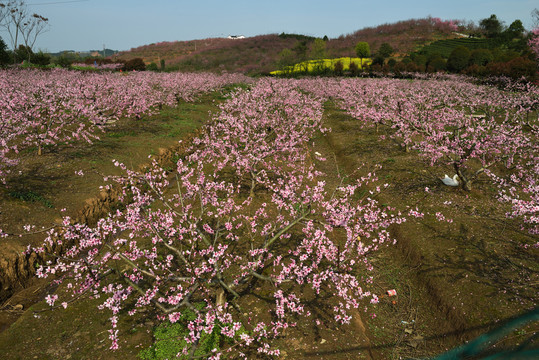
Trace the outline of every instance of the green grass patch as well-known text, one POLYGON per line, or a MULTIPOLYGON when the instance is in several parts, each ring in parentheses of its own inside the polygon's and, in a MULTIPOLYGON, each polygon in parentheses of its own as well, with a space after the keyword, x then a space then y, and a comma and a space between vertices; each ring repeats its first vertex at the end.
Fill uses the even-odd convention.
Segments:
MULTIPOLYGON (((187 328, 188 322, 196 320, 197 316, 194 311, 185 308, 180 318, 176 323, 163 323, 154 328, 154 343, 148 348, 143 350, 138 354, 138 358, 142 360, 186 359, 191 358, 205 358, 211 354, 212 350, 219 351, 227 341, 221 333, 221 329, 230 325, 217 322, 211 333, 202 332, 198 347, 192 356, 180 354, 188 345, 185 339, 189 334, 190 330, 187 328), (178 353, 181 356, 177 357, 178 353)), ((199 303, 194 305, 199 311, 205 307, 204 303, 199 303)), ((245 333, 245 329, 241 328, 236 334, 238 337, 243 333, 245 333)))
POLYGON ((106 136, 110 138, 121 138, 127 136, 137 136, 137 134, 135 131, 131 131, 123 130, 122 131, 118 131, 112 132, 107 133, 106 136))
POLYGON ((462 46, 466 47, 471 50, 478 49, 487 49, 491 47, 489 39, 463 38, 457 38, 455 39, 439 40, 432 43, 426 46, 419 50, 420 53, 427 55, 438 53, 444 57, 448 58, 453 50, 457 47, 462 46))
POLYGON ((8 193, 9 197, 20 200, 26 202, 39 203, 48 208, 54 208, 54 206, 49 200, 45 198, 41 195, 33 191, 29 190, 15 190, 8 193))
MULTIPOLYGON (((65 146, 69 143, 65 142, 59 142, 55 144, 48 144, 42 145, 42 149, 44 153, 50 151, 55 148, 61 146, 65 146)), ((39 149, 39 147, 37 146, 30 146, 26 148, 22 148, 20 151, 21 154, 29 154, 36 153, 36 156, 39 149)))

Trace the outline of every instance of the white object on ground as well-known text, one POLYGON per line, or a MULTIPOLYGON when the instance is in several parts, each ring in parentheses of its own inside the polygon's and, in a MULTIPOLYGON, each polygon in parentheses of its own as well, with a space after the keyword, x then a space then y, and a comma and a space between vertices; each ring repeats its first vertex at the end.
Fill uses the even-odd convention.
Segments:
POLYGON ((454 187, 459 186, 458 175, 456 174, 451 178, 446 174, 445 173, 445 177, 440 180, 445 184, 445 185, 454 187))

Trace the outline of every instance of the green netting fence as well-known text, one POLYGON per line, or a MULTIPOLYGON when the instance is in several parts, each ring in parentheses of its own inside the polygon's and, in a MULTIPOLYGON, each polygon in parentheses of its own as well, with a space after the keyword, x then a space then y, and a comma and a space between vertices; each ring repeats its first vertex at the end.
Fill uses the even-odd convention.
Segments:
POLYGON ((521 344, 510 349, 497 349, 493 346, 506 336, 524 327, 531 323, 539 321, 539 307, 534 309, 505 323, 489 332, 482 335, 464 345, 431 359, 435 360, 472 359, 492 360, 519 359, 530 359, 539 360, 539 349, 537 342, 539 335, 538 331, 532 332, 528 338, 524 340, 521 344))

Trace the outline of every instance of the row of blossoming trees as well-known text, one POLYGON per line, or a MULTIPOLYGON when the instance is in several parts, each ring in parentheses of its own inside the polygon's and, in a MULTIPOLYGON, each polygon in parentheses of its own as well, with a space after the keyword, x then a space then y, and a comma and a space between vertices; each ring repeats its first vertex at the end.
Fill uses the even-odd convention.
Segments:
MULTIPOLYGON (((382 126, 385 135, 401 143, 404 149, 417 150, 433 164, 449 164, 458 175, 466 190, 471 190, 474 180, 483 173, 489 175, 501 186, 501 199, 513 203, 512 216, 518 216, 532 233, 538 233, 538 130, 537 117, 538 93, 535 87, 501 90, 472 84, 459 78, 418 81, 356 79, 260 80, 249 89, 233 92, 191 147, 179 160, 174 171, 167 171, 155 162, 144 172, 135 172, 121 165, 126 175, 112 178, 112 185, 120 187, 126 207, 100 220, 94 228, 64 219, 64 228, 51 232, 40 252, 60 240, 68 250, 37 270, 39 276, 60 275, 67 291, 46 297, 51 306, 65 307, 84 294, 104 298, 101 307, 112 311, 110 335, 113 349, 118 346, 118 315, 125 312, 132 315, 149 306, 158 310, 163 321, 178 322, 188 310, 196 316, 186 324, 188 331, 183 357, 219 357, 222 351, 244 352, 253 347, 261 353, 278 354, 269 341, 294 324, 298 316, 310 316, 306 302, 319 295, 332 295, 336 322, 346 322, 365 299, 376 302, 378 298, 368 290, 369 255, 382 244, 391 242, 387 227, 404 219, 387 208, 381 209, 373 197, 358 197, 358 190, 376 179, 372 174, 353 183, 334 187, 324 181, 324 176, 315 165, 323 159, 305 144, 318 132, 325 132, 321 122, 324 102, 330 99, 367 126, 382 126), (208 333, 226 339, 229 347, 207 354, 203 342, 208 333)), ((162 97, 177 101, 179 95, 163 92, 162 97)), ((168 87, 163 79, 149 88, 168 87)), ((145 93, 142 86, 134 92, 145 93)))
MULTIPOLYGON (((65 220, 65 227, 59 232, 52 232, 47 240, 51 244, 59 238, 72 244, 63 256, 38 269, 39 276, 62 273, 62 278, 75 297, 85 293, 105 297, 102 307, 112 310, 110 337, 116 349, 118 338, 117 322, 120 311, 127 310, 131 316, 149 305, 159 310, 162 319, 174 323, 189 309, 197 316, 186 325, 189 330, 182 356, 220 357, 221 350, 206 354, 202 345, 205 334, 217 334, 232 344, 223 350, 242 353, 252 347, 261 353, 279 355, 279 350, 271 347, 270 340, 295 323, 297 316, 310 316, 306 303, 318 295, 332 295, 335 321, 347 323, 364 298, 376 302, 377 298, 367 290, 369 264, 367 255, 391 240, 386 227, 404 219, 380 208, 373 198, 356 196, 359 188, 374 180, 372 173, 352 184, 335 186, 325 183, 323 174, 315 168, 315 163, 324 160, 305 145, 317 133, 326 131, 321 124, 323 99, 298 90, 293 82, 286 81, 260 80, 251 89, 235 91, 177 164, 177 168, 170 174, 155 163, 145 172, 135 172, 124 167, 125 175, 111 179, 122 189, 126 208, 103 219, 93 228, 65 220)), ((48 296, 50 305, 67 307, 73 297, 66 294, 48 296)))
POLYGON ((524 227, 534 234, 539 233, 539 123, 538 119, 539 103, 539 91, 538 86, 517 84, 505 79, 500 79, 495 82, 505 84, 504 89, 472 83, 469 79, 455 76, 442 76, 411 81, 388 79, 342 80, 326 79, 305 82, 302 87, 311 92, 331 98, 343 109, 367 126, 379 128, 382 124, 385 130, 381 137, 388 136, 401 144, 406 151, 414 149, 432 165, 450 166, 458 176, 463 189, 470 191, 479 176, 490 176, 493 182, 500 186, 500 199, 512 203, 512 209, 507 216, 522 218, 524 227))
POLYGON ((44 146, 51 146, 76 141, 84 141, 91 142, 98 138, 98 133, 121 117, 139 118, 144 115, 150 115, 163 106, 176 106, 180 100, 191 101, 198 94, 219 88, 226 84, 246 81, 245 77, 238 75, 219 76, 208 74, 105 73, 78 72, 58 69, 48 71, 26 70, 4 70, 0 72, 0 181, 4 181, 9 169, 18 162, 17 155, 20 150, 29 147, 36 147, 40 155, 44 146))

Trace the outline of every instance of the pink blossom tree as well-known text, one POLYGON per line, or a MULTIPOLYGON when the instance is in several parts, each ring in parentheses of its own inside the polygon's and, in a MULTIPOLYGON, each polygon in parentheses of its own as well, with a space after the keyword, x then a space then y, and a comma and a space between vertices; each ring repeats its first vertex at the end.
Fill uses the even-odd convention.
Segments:
POLYGON ((379 207, 374 197, 358 197, 358 191, 376 178, 371 174, 350 185, 329 186, 306 154, 305 141, 320 124, 310 117, 318 113, 318 106, 312 97, 294 91, 290 86, 263 81, 251 90, 234 94, 188 155, 178 161, 176 169, 171 175, 155 163, 144 172, 134 172, 119 164, 127 175, 111 179, 121 188, 126 207, 99 221, 95 227, 72 223, 67 217, 62 229, 51 233, 40 252, 60 241, 68 250, 38 269, 38 275, 62 274, 61 279, 74 297, 61 293, 48 296, 47 300, 51 306, 67 307, 71 301, 85 294, 104 298, 101 307, 112 311, 110 335, 113 349, 118 347, 117 321, 122 309, 133 315, 145 307, 155 308, 163 321, 176 322, 188 308, 196 314, 196 319, 185 324, 190 331, 185 340, 188 345, 180 355, 194 355, 202 336, 214 331, 234 344, 210 355, 218 358, 222 351, 243 354, 248 347, 265 354, 278 355, 280 350, 271 348, 270 340, 295 324, 297 317, 310 316, 306 303, 310 298, 329 293, 335 298, 334 319, 342 324, 351 321, 351 309, 357 309, 363 301, 377 302, 377 297, 368 290, 369 254, 392 241, 387 230, 389 225, 403 221, 401 217, 379 207), (202 145, 211 138, 216 149, 209 151, 202 145), (244 178, 255 180, 256 186, 245 187, 244 178), (263 94, 262 105, 252 99, 263 94), (230 124, 233 130, 226 130, 223 124, 230 124))
MULTIPOLYGON (((529 154, 525 161, 517 166, 517 171, 507 178, 498 176, 491 172, 487 173, 498 183, 500 189, 499 194, 499 201, 511 204, 511 209, 506 214, 508 218, 521 219, 521 223, 522 229, 527 231, 531 234, 535 235, 539 234, 539 144, 539 127, 536 125, 531 127, 531 135, 533 140, 530 145, 529 154)), ((536 242, 535 247, 539 246, 539 242, 536 242)))
POLYGON ((193 142, 201 150, 192 155, 191 161, 199 162, 212 161, 217 158, 221 159, 217 166, 216 172, 228 167, 235 170, 237 176, 247 175, 251 195, 253 195, 257 184, 267 182, 269 177, 283 176, 282 171, 296 171, 292 166, 285 167, 284 164, 294 164, 299 161, 304 161, 306 153, 302 146, 318 131, 325 132, 321 125, 322 113, 322 104, 320 98, 306 95, 295 89, 293 82, 266 80, 261 80, 253 89, 237 91, 231 99, 220 106, 220 113, 216 116, 204 135, 193 142))

